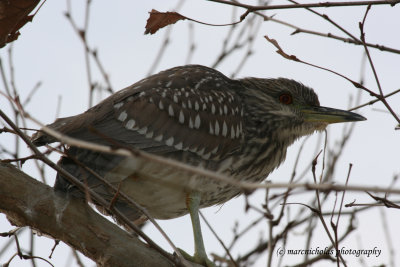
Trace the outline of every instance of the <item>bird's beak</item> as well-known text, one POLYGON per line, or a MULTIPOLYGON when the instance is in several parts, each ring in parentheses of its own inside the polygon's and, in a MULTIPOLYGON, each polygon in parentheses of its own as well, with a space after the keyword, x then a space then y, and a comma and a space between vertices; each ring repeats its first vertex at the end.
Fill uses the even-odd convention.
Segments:
POLYGON ((319 122, 331 124, 332 123, 349 122, 366 120, 366 118, 358 114, 351 112, 332 108, 324 107, 305 107, 301 109, 304 116, 305 121, 312 122, 319 122))

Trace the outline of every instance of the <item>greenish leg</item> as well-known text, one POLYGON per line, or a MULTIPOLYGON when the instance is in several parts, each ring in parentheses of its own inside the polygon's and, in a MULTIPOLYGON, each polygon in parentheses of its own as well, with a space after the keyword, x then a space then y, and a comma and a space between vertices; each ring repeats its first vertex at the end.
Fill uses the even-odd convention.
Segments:
POLYGON ((200 222, 199 215, 199 207, 201 198, 199 192, 193 192, 188 195, 187 205, 190 215, 192 223, 194 237, 194 241, 195 251, 194 256, 191 256, 184 251, 180 250, 183 256, 188 260, 210 267, 215 267, 214 263, 208 259, 206 254, 202 235, 200 222))

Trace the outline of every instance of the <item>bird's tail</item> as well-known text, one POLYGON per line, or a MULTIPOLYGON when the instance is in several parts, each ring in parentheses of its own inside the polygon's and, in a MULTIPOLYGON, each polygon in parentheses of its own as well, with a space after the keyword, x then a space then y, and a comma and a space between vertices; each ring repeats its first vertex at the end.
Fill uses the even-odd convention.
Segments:
MULTIPOLYGON (((55 139, 55 138, 47 134, 42 130, 38 130, 35 134, 32 135, 31 140, 36 146, 41 146, 52 143, 58 140, 55 139)), ((73 120, 76 116, 72 116, 72 117, 59 118, 53 123, 46 126, 47 127, 58 132, 63 133, 65 134, 70 126, 69 122, 73 120)))
MULTIPOLYGON (((56 191, 60 191, 65 192, 74 197, 83 199, 96 205, 97 209, 104 214, 111 215, 109 211, 111 206, 119 211, 131 221, 137 224, 144 222, 143 216, 139 209, 125 199, 120 196, 112 189, 103 182, 102 179, 114 164, 122 160, 122 156, 112 155, 75 147, 71 147, 66 152, 67 156, 64 156, 59 160, 58 165, 59 166, 72 175, 77 178, 88 188, 94 191, 107 202, 109 206, 105 207, 91 198, 88 191, 84 192, 68 181, 69 180, 59 173, 57 175, 54 187, 56 191)), ((113 184, 114 188, 118 188, 118 184, 113 184)), ((121 224, 123 223, 117 220, 121 224)))

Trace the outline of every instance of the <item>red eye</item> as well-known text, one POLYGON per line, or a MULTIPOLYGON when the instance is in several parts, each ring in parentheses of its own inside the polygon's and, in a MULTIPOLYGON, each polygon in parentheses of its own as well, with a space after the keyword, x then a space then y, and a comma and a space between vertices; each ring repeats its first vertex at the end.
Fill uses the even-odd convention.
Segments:
POLYGON ((289 94, 286 93, 279 96, 279 101, 283 104, 288 105, 292 103, 293 101, 292 96, 289 94))

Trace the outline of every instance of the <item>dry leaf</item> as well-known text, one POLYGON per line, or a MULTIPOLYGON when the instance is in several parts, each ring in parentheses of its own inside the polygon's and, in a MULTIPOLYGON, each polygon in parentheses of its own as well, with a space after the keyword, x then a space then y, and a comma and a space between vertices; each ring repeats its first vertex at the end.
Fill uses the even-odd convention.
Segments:
POLYGON ((188 19, 184 16, 183 16, 176 12, 160 12, 154 9, 149 13, 150 15, 147 21, 146 27, 145 34, 153 34, 163 27, 173 24, 180 20, 183 20, 188 19))
POLYGON ((0 48, 4 47, 6 44, 16 40, 20 34, 19 31, 26 23, 32 21, 34 15, 29 15, 32 11, 40 2, 39 0, 14 0, 12 1, 0 1, 0 48))

